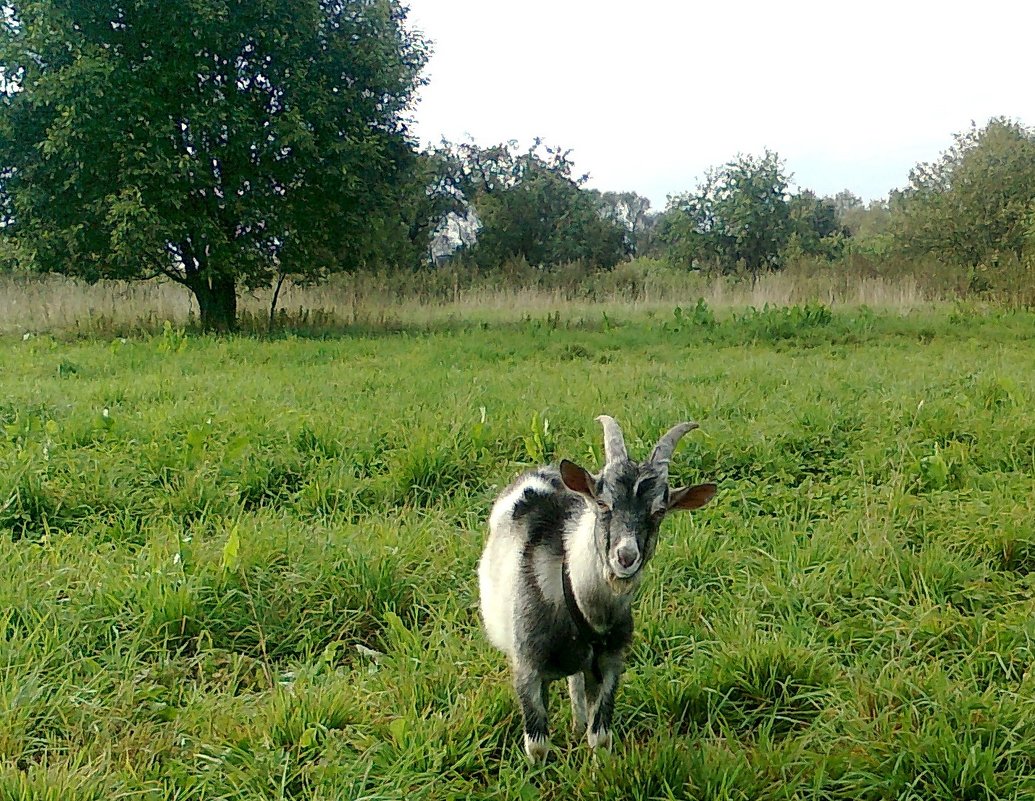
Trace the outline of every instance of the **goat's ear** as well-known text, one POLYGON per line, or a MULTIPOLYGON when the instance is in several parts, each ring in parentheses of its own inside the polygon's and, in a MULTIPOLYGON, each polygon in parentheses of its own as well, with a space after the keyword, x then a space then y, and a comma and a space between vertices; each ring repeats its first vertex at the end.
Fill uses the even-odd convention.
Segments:
POLYGON ((675 489, 670 492, 668 507, 669 511, 698 509, 703 506, 711 500, 717 491, 717 486, 713 483, 705 483, 693 486, 675 489))
POLYGON ((560 463, 560 470, 561 478, 565 486, 570 490, 590 497, 594 497, 594 481, 590 473, 578 465, 563 458, 560 463))

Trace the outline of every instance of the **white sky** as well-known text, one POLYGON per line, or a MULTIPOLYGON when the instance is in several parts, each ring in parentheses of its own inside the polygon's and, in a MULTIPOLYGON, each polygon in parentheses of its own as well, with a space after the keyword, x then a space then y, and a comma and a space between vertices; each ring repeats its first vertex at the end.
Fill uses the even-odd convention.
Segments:
POLYGON ((516 138, 523 146, 539 135, 548 143, 571 148, 578 173, 590 172, 590 185, 603 190, 634 190, 651 198, 653 208, 664 208, 666 195, 693 189, 706 168, 726 162, 738 152, 761 153, 766 146, 783 156, 796 184, 829 195, 847 187, 869 201, 907 183, 909 170, 917 161, 933 159, 951 143, 951 134, 1001 114, 1035 126, 1035 2, 991 0, 979 3, 951 0, 753 1, 640 0, 630 3, 584 0, 411 0, 410 22, 435 43, 426 75, 430 80, 415 111, 416 130, 425 144, 471 137, 482 146, 516 138))

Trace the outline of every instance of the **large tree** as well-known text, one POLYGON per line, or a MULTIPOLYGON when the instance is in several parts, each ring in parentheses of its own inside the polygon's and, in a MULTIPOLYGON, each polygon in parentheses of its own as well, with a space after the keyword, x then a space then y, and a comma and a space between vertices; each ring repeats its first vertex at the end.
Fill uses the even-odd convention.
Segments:
POLYGON ((690 263, 706 261, 716 262, 723 270, 730 271, 743 264, 756 280, 761 270, 777 266, 792 229, 788 192, 788 179, 783 162, 775 152, 766 150, 762 156, 741 155, 717 169, 709 170, 696 192, 670 197, 669 207, 661 223, 662 235, 675 259, 690 263))
POLYGON ((279 274, 315 279, 332 271, 362 266, 383 252, 385 237, 396 235, 400 226, 399 184, 422 174, 404 119, 428 55, 423 39, 405 26, 406 10, 395 0, 17 0, 5 4, 0 50, 3 96, 0 105, 0 211, 28 267, 96 279, 165 276, 195 293, 204 327, 227 330, 236 324, 236 290, 267 285, 279 274))
POLYGON ((574 176, 570 151, 546 146, 538 139, 530 148, 521 151, 514 142, 483 148, 471 143, 457 145, 443 144, 443 153, 455 166, 457 186, 476 212, 481 225, 472 253, 473 258, 483 266, 497 266, 509 258, 523 257, 532 265, 551 267, 568 262, 583 261, 596 266, 610 268, 626 256, 629 247, 624 226, 605 215, 597 194, 582 188, 588 176, 574 176))
POLYGON ((1035 238, 1035 131, 1009 119, 995 117, 980 129, 976 126, 955 136, 952 146, 936 161, 917 165, 910 173, 910 186, 897 196, 893 214, 893 227, 897 244, 910 255, 934 254, 955 263, 971 267, 1006 254, 1022 259, 1035 238))

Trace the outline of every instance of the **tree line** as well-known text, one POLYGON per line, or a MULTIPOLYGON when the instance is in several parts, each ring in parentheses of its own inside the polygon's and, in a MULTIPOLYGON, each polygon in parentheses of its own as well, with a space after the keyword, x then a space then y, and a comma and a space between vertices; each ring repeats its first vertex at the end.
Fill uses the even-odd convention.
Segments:
POLYGON ((999 117, 957 135, 940 158, 914 167, 906 187, 868 205, 847 190, 828 198, 792 185, 792 176, 778 153, 740 154, 706 172, 695 189, 671 197, 661 211, 635 192, 600 192, 586 187, 587 176, 575 174, 570 151, 538 140, 529 146, 446 142, 420 150, 409 117, 430 51, 430 42, 407 25, 406 8, 394 0, 89 0, 5 3, 0 36, 0 253, 5 268, 72 275, 88 280, 165 278, 186 286, 195 296, 205 329, 232 330, 239 291, 294 282, 317 282, 338 271, 432 269, 443 259, 459 260, 476 270, 493 270, 516 258, 546 271, 575 261, 605 270, 632 256, 652 256, 686 269, 758 276, 802 258, 833 262, 853 253, 938 260, 969 269, 1006 258, 1030 265, 1035 245, 1035 132, 1016 121, 999 117))

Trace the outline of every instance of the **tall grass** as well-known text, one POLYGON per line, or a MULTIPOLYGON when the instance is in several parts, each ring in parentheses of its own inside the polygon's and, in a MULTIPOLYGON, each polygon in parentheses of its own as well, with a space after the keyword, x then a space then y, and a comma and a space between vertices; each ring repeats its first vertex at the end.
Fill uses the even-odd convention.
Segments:
POLYGON ((1035 483, 1035 317, 965 305, 901 315, 817 305, 713 311, 697 302, 662 311, 526 314, 524 320, 346 337, 198 338, 177 330, 120 338, 7 337, 0 344, 0 798, 401 798, 1026 799, 1035 794, 1035 550, 1031 506, 1035 483), (601 411, 618 416, 637 456, 673 421, 693 416, 703 427, 676 452, 674 480, 717 480, 717 501, 696 515, 668 521, 637 605, 637 633, 616 708, 619 747, 597 760, 568 734, 569 712, 553 693, 556 756, 542 768, 529 769, 520 750, 520 720, 501 657, 484 642, 475 611, 475 568, 491 499, 517 470, 560 455, 599 465, 601 411))
MULTIPOLYGON (((832 307, 861 306, 902 312, 965 295, 967 289, 944 279, 944 274, 904 268, 875 270, 871 263, 856 259, 837 266, 799 263, 781 272, 764 275, 754 286, 748 278, 690 273, 651 259, 638 259, 603 273, 575 263, 546 273, 518 260, 486 275, 459 265, 415 273, 341 275, 317 286, 284 285, 279 298, 275 327, 307 330, 352 327, 388 330, 460 319, 471 321, 515 320, 553 310, 572 315, 598 307, 603 311, 656 310, 703 300, 715 309, 792 305, 818 301, 832 307)), ((166 320, 179 327, 195 320, 198 310, 189 292, 178 284, 157 281, 134 283, 103 281, 92 285, 59 276, 37 277, 0 273, 0 333, 55 331, 111 333, 160 330, 166 320)), ((271 290, 243 293, 240 300, 245 330, 267 330, 272 296, 271 290)))

